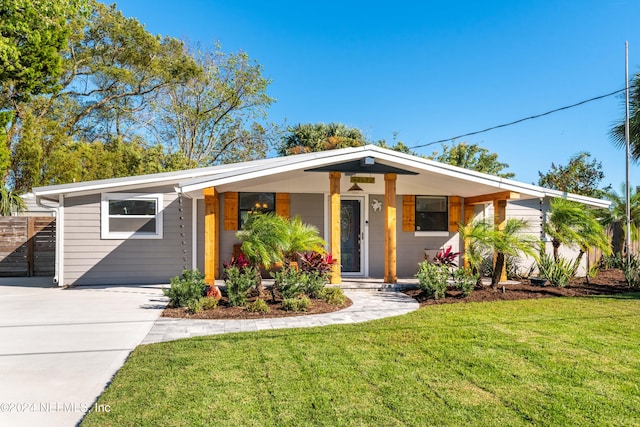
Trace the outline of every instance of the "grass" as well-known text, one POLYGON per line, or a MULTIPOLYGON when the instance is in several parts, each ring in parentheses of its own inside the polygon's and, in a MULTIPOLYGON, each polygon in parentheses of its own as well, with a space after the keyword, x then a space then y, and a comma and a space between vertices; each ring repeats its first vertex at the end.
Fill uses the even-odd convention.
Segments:
POLYGON ((167 426, 225 425, 242 426, 280 425, 285 426, 323 425, 330 426, 478 425, 482 426, 557 425, 640 426, 640 293, 611 297, 565 298, 431 306, 408 315, 361 324, 204 337, 138 347, 97 403, 110 406, 111 412, 90 412, 82 426, 162 425, 167 426))

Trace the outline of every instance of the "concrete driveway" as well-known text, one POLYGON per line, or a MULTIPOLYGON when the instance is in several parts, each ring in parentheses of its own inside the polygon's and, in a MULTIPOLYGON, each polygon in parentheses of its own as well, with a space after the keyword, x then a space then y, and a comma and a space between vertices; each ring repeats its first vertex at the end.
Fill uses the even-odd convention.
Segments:
POLYGON ((95 407, 95 401, 134 348, 142 342, 167 302, 159 287, 128 287, 124 286, 102 287, 84 287, 67 289, 8 286, 0 286, 0 426, 75 426, 88 410, 107 411, 118 403, 103 407, 95 407))

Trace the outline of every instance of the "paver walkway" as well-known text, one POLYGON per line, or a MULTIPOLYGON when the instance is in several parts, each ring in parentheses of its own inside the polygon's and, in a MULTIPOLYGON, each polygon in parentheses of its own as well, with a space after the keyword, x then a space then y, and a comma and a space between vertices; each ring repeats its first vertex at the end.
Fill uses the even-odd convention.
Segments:
POLYGON ((365 290, 345 290, 345 294, 353 301, 352 306, 340 311, 331 313, 280 318, 241 320, 217 320, 177 319, 161 318, 157 320, 151 330, 142 343, 145 344, 168 341, 185 338, 234 332, 254 331, 272 329, 312 327, 339 324, 355 323, 405 314, 418 309, 419 305, 415 300, 400 292, 365 290))

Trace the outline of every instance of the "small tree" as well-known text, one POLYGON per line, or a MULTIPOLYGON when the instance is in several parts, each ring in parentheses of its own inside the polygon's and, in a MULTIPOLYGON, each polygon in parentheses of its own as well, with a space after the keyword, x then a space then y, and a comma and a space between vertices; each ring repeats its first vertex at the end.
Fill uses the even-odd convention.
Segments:
POLYGON ((598 188, 604 176, 602 169, 602 164, 595 159, 591 159, 590 153, 586 152, 579 152, 570 158, 569 163, 565 166, 561 165, 551 164, 551 169, 545 174, 538 172, 539 176, 538 185, 548 188, 593 197, 602 197, 604 193, 608 188, 602 190, 598 188))
POLYGON ((580 252, 576 261, 578 264, 586 251, 591 247, 595 247, 602 250, 606 254, 611 254, 611 249, 610 242, 602 226, 598 221, 592 211, 582 204, 564 199, 558 198, 551 201, 551 208, 549 220, 544 224, 544 230, 552 239, 553 252, 554 260, 558 261, 559 257, 559 247, 563 244, 567 246, 578 246, 580 252))
POLYGON ((505 264, 505 260, 507 255, 516 256, 523 254, 535 256, 538 243, 538 239, 531 235, 524 233, 528 226, 528 222, 522 219, 510 218, 506 222, 504 230, 494 230, 494 238, 493 242, 496 256, 491 285, 494 290, 499 281, 501 273, 505 264))
POLYGON ((505 178, 513 178, 516 174, 504 171, 510 165, 498 161, 498 154, 489 152, 487 149, 482 147, 477 144, 469 144, 462 142, 450 146, 442 144, 442 153, 434 152, 429 158, 444 163, 505 178))
POLYGON ((14 191, 7 188, 6 185, 0 185, 0 216, 9 216, 15 213, 26 210, 26 205, 23 199, 14 191))

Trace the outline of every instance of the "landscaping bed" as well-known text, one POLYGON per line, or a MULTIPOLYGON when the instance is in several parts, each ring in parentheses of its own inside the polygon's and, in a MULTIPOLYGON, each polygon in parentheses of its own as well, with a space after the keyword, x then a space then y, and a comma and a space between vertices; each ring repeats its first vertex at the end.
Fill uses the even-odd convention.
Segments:
MULTIPOLYGON (((251 312, 245 307, 237 307, 231 306, 228 298, 224 293, 216 308, 193 313, 187 307, 171 308, 165 308, 162 314, 163 317, 176 318, 207 319, 250 319, 269 318, 286 317, 306 315, 328 313, 344 309, 352 305, 352 301, 346 297, 344 304, 338 305, 329 304, 324 299, 310 299, 311 304, 306 311, 301 312, 287 311, 282 308, 282 299, 278 297, 274 301, 267 289, 264 299, 269 308, 269 312, 251 312)), ((248 298, 249 304, 253 302, 258 298, 256 292, 248 298)))
POLYGON ((421 306, 440 304, 467 302, 485 302, 501 300, 514 300, 556 297, 577 297, 593 295, 605 295, 629 292, 630 290, 620 269, 607 269, 599 272, 588 284, 584 278, 573 278, 566 287, 556 287, 548 284, 544 286, 534 285, 527 279, 521 279, 520 283, 500 285, 494 290, 489 286, 474 290, 469 296, 464 297, 461 291, 448 289, 444 298, 436 299, 428 298, 422 290, 418 289, 405 291, 403 292, 417 300, 421 306))

